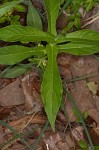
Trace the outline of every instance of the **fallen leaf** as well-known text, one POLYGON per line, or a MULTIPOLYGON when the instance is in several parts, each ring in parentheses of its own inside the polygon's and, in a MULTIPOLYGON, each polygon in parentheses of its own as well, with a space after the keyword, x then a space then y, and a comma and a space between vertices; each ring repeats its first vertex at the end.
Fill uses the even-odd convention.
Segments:
POLYGON ((20 80, 19 79, 15 79, 17 80, 13 82, 8 85, 7 86, 0 90, 0 105, 4 107, 8 107, 17 105, 24 104, 24 96, 22 88, 20 86, 20 80))
POLYGON ((98 85, 94 83, 96 82, 88 82, 87 85, 89 89, 93 94, 93 95, 97 95, 96 94, 98 90, 98 85))
POLYGON ((25 112, 28 114, 30 114, 34 112, 38 112, 42 110, 42 105, 43 107, 42 102, 40 92, 41 81, 40 81, 38 73, 38 72, 37 68, 36 70, 34 70, 28 74, 23 77, 21 81, 22 81, 22 86, 25 99, 25 112))
MULTIPOLYGON (((88 87, 87 83, 89 82, 94 83, 92 82, 96 83, 95 89, 96 87, 96 90, 99 84, 99 61, 93 56, 74 56, 67 54, 63 54, 63 53, 58 56, 58 63, 61 76, 63 80, 63 84, 67 85, 68 90, 70 91, 79 109, 82 114, 86 111, 88 111, 88 115, 94 119, 97 123, 98 125, 99 121, 99 107, 96 105, 98 104, 99 106, 99 96, 93 96, 88 87), (80 78, 82 79, 78 80, 76 79, 80 78), (73 79, 75 81, 70 81, 73 79), (83 77, 85 77, 86 78, 81 78, 83 77), (93 112, 94 109, 94 114, 93 112)), ((64 94, 65 108, 69 118, 71 122, 76 121, 76 118, 73 111, 74 110, 72 105, 70 101, 68 99, 66 94, 64 94)))

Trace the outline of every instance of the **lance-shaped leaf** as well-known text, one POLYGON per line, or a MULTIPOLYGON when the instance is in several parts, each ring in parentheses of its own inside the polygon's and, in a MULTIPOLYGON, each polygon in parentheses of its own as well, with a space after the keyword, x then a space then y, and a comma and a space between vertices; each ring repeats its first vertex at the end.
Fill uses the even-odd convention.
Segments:
POLYGON ((38 12, 34 6, 33 5, 31 1, 29 0, 28 7, 27 20, 27 25, 30 26, 37 28, 42 30, 42 21, 40 16, 38 12))
POLYGON ((73 42, 79 42, 82 43, 80 42, 85 43, 87 44, 88 42, 88 44, 91 43, 95 44, 93 45, 98 44, 99 46, 99 32, 98 32, 91 30, 82 30, 78 31, 66 34, 66 35, 59 36, 56 40, 57 43, 61 43, 70 41, 73 42))
POLYGON ((41 41, 54 42, 54 36, 45 32, 42 31, 36 28, 31 27, 27 26, 13 25, 11 25, 0 29, 0 40, 2 40, 8 42, 14 42, 19 41, 24 43, 33 42, 41 41))
POLYGON ((58 68, 56 58, 57 60, 58 47, 51 45, 47 45, 46 50, 47 50, 48 58, 48 62, 44 75, 42 84, 41 89, 42 98, 46 113, 47 113, 48 119, 50 123, 53 130, 55 130, 55 121, 57 114, 58 111, 61 103, 62 95, 62 83, 60 77, 58 68))
POLYGON ((1 17, 8 12, 14 7, 20 3, 24 1, 22 0, 15 0, 17 1, 8 2, 3 5, 0 6, 0 17, 1 17))
MULTIPOLYGON (((15 66, 7 70, 6 72, 4 72, 5 70, 3 72, 1 72, 0 77, 2 77, 2 78, 15 78, 18 77, 23 74, 26 73, 28 70, 30 70, 30 67, 29 66, 27 68, 23 66, 20 66, 20 65, 19 66, 15 66), (3 73, 4 72, 4 73, 3 73)), ((25 65, 27 65, 26 63, 25 65)))
POLYGON ((23 46, 16 45, 12 46, 8 46, 0 48, 0 64, 4 64, 11 65, 19 63, 21 61, 34 55, 39 55, 37 56, 42 55, 45 53, 46 53, 45 48, 41 46, 39 47, 40 46, 33 48, 25 47, 23 46))
POLYGON ((82 43, 77 42, 79 43, 75 42, 76 43, 71 42, 66 44, 60 45, 59 46, 59 50, 60 54, 62 52, 64 52, 75 55, 89 55, 99 52, 99 45, 88 44, 84 43, 86 44, 82 43))
POLYGON ((46 0, 44 1, 46 6, 48 19, 48 32, 50 32, 55 35, 56 35, 56 19, 57 19, 60 6, 60 0, 46 0))

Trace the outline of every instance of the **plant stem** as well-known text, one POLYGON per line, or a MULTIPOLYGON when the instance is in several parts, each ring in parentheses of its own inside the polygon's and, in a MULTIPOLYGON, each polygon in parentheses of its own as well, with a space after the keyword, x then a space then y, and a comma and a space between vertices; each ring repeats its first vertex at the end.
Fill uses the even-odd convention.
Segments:
POLYGON ((78 116, 80 119, 85 131, 88 139, 91 146, 91 149, 94 150, 96 149, 94 147, 91 139, 88 131, 84 121, 80 112, 72 96, 70 92, 65 89, 67 88, 64 88, 64 89, 66 93, 74 108, 78 115, 78 116))
POLYGON ((68 0, 64 5, 63 7, 59 13, 60 16, 63 11, 64 10, 65 10, 72 1, 73 0, 68 0))

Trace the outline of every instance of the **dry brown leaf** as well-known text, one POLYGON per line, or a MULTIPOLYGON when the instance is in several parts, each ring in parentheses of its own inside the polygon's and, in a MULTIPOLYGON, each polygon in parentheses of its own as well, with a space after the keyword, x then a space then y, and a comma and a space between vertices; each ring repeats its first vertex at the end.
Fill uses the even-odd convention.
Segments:
POLYGON ((85 15, 84 23, 82 27, 83 28, 95 30, 99 32, 99 5, 98 5, 88 13, 85 15))
POLYGON ((65 14, 66 13, 63 13, 59 16, 58 17, 56 25, 57 31, 60 32, 66 27, 68 22, 67 17, 65 14))
POLYGON ((0 143, 1 145, 4 141, 6 133, 5 134, 3 130, 0 130, 0 143))
POLYGON ((52 133, 51 132, 49 136, 47 133, 47 136, 45 132, 46 137, 43 138, 45 146, 45 148, 43 144, 44 150, 71 150, 75 147, 75 143, 70 134, 66 134, 59 132, 58 132, 54 134, 52 133))
POLYGON ((89 89, 93 94, 93 95, 97 95, 96 94, 98 90, 98 84, 95 84, 95 82, 88 82, 87 85, 89 89))
POLYGON ((22 88, 20 86, 20 80, 19 79, 15 79, 17 80, 13 82, 8 85, 2 89, 0 91, 0 105, 6 107, 7 107, 23 104, 24 102, 24 96, 22 88))
POLYGON ((78 142, 79 141, 84 139, 84 133, 83 135, 84 128, 82 126, 78 126, 72 130, 72 134, 74 138, 74 140, 78 142))
POLYGON ((2 119, 10 114, 11 110, 10 108, 6 108, 0 107, 0 120, 2 120, 2 119))
POLYGON ((25 98, 25 112, 28 114, 30 114, 34 112, 38 112, 41 111, 42 107, 42 103, 41 99, 40 90, 41 83, 39 79, 38 78, 38 74, 37 69, 35 72, 35 70, 31 72, 30 73, 30 74, 25 75, 23 79, 22 80, 22 85, 23 91, 25 98))
MULTIPOLYGON (((99 83, 99 61, 94 58, 96 57, 92 56, 75 56, 63 54, 60 54, 58 57, 58 64, 60 69, 60 73, 63 79, 63 83, 67 81, 69 79, 74 79, 78 77, 87 76, 85 77, 94 76, 96 77, 87 78, 87 81, 86 78, 82 80, 69 83, 68 85, 67 83, 67 87, 71 92, 73 97, 79 109, 83 114, 84 111, 88 111, 89 115, 98 123, 99 123, 99 107, 97 107, 96 101, 99 102, 99 97, 93 97, 93 95, 90 91, 87 85, 87 82, 95 82, 97 85, 98 87, 99 83), (92 110, 94 110, 94 114, 93 116, 93 112, 92 110), (92 111, 92 113, 90 112, 92 111)), ((73 108, 71 102, 67 99, 67 95, 65 101, 65 107, 67 112, 71 122, 76 120, 76 118, 73 112, 73 108)))
MULTIPOLYGON (((26 116, 20 119, 13 121, 12 121, 8 124, 14 128, 14 129, 19 130, 23 128, 23 126, 24 126, 29 122, 27 121, 31 120, 29 123, 34 124, 45 124, 47 120, 48 119, 44 116, 40 115, 35 115, 32 119, 32 121, 31 119, 32 115, 27 115, 29 116, 26 116)), ((5 130, 8 132, 10 130, 5 130)), ((10 131, 10 132, 11 132, 12 131, 10 131)))

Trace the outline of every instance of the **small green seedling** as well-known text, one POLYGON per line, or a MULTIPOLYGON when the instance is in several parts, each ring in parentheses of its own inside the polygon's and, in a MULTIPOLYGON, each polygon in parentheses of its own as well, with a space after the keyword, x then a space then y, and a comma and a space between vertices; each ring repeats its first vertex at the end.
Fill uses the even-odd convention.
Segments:
POLYGON ((14 10, 15 11, 22 12, 26 12, 26 8, 23 6, 17 3, 19 3, 23 0, 19 1, 18 1, 7 3, 7 2, 3 5, 0 7, 1 11, 0 18, 0 23, 8 22, 9 23, 12 25, 20 25, 19 19, 20 21, 20 15, 13 15, 14 10))
POLYGON ((62 4, 64 9, 66 9, 66 13, 68 14, 67 17, 67 19, 69 22, 66 28, 71 26, 71 28, 73 27, 79 30, 80 28, 81 30, 81 26, 82 22, 81 24, 82 20, 81 22, 82 17, 81 10, 87 12, 87 13, 94 7, 99 3, 99 0, 67 0, 69 1, 65 0, 62 0, 61 3, 62 4), (66 1, 67 3, 68 4, 69 2, 69 5, 67 5, 66 6, 66 1), (71 23, 72 21, 72 25, 71 23))
POLYGON ((84 140, 80 140, 78 144, 79 144, 80 148, 82 148, 82 150, 88 150, 88 145, 84 140))

